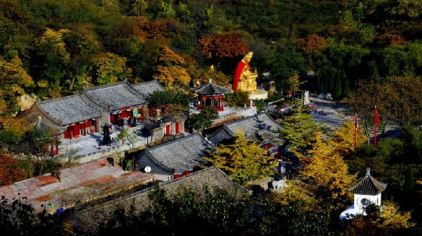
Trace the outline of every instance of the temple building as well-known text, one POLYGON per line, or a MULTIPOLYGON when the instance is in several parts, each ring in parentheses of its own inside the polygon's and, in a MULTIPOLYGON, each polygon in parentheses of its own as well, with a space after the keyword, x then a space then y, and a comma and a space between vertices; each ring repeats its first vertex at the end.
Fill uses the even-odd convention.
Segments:
POLYGON ((224 95, 230 92, 229 90, 221 86, 212 83, 211 79, 208 84, 204 85, 196 90, 195 89, 195 93, 198 95, 196 103, 196 108, 200 109, 205 106, 209 106, 213 107, 218 111, 224 111, 224 95))
POLYGON ((211 150, 214 146, 200 135, 198 134, 192 134, 187 136, 176 139, 147 149, 142 153, 140 155, 138 159, 138 166, 141 171, 153 174, 155 179, 165 181, 176 179, 193 172, 194 171, 200 169, 200 167, 207 163, 205 156, 207 152, 211 150))
POLYGON ((62 98, 49 100, 35 103, 27 112, 26 116, 28 120, 39 125, 41 123, 43 127, 47 128, 53 131, 59 140, 64 139, 72 139, 92 133, 99 132, 101 127, 107 124, 135 126, 137 121, 143 121, 148 119, 148 108, 146 102, 147 97, 155 91, 164 91, 164 88, 156 81, 150 81, 132 85, 126 82, 122 82, 109 85, 93 87, 86 90, 76 95, 67 96, 62 98))
POLYGON ((252 142, 257 141, 264 141, 279 140, 279 131, 282 127, 267 114, 265 113, 260 113, 253 116, 246 117, 223 125, 223 126, 207 137, 214 145, 218 145, 222 143, 229 143, 235 140, 237 130, 243 131, 247 139, 252 142))
POLYGON ((352 205, 346 210, 341 213, 340 218, 342 220, 346 220, 354 217, 354 216, 359 214, 366 215, 366 207, 372 204, 377 206, 381 206, 381 194, 386 188, 387 184, 381 182, 371 176, 369 167, 367 168, 365 177, 360 180, 357 184, 350 188, 350 190, 354 195, 354 204, 352 205))
POLYGON ((124 171, 122 167, 115 163, 111 163, 104 158, 97 160, 61 170, 59 172, 46 174, 17 182, 11 185, 3 186, 0 187, 0 195, 10 200, 7 204, 11 204, 13 199, 26 197, 25 201, 31 204, 36 214, 45 210, 49 213, 53 214, 59 209, 71 209, 80 204, 91 203, 100 199, 104 199, 120 192, 135 189, 154 181, 153 175, 136 171, 124 171))

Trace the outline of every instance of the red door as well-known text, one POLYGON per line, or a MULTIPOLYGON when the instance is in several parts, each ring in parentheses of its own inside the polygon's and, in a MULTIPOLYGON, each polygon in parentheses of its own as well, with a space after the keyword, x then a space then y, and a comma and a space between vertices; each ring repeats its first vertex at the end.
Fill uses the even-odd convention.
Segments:
POLYGON ((68 126, 64 133, 64 138, 67 139, 71 139, 72 137, 72 130, 71 126, 68 126))
POLYGON ((176 134, 179 134, 180 132, 180 123, 178 122, 176 122, 175 127, 176 125, 175 129, 176 127, 176 134))
POLYGON ((171 129, 170 124, 167 124, 166 127, 165 131, 165 135, 168 136, 171 134, 171 129))
POLYGON ((73 131, 73 135, 74 137, 78 137, 80 133, 80 126, 77 122, 73 127, 74 128, 73 131))

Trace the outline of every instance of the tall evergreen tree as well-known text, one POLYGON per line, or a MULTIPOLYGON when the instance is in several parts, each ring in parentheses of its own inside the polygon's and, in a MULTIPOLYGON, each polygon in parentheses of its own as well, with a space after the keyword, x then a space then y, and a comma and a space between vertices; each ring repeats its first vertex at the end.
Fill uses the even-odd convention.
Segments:
POLYGON ((305 108, 298 99, 296 102, 296 109, 294 114, 286 118, 282 123, 283 127, 282 132, 283 137, 287 142, 287 148, 297 156, 309 156, 308 152, 312 147, 312 145, 315 141, 315 132, 319 129, 318 125, 314 121, 312 115, 305 113, 305 108))

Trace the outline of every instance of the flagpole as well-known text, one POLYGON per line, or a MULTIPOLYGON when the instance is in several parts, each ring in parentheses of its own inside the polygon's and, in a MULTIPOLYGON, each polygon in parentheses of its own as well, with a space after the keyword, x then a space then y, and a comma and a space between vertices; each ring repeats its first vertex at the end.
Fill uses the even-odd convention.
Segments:
POLYGON ((356 149, 358 140, 358 117, 356 112, 355 117, 355 122, 354 137, 354 149, 356 149))
POLYGON ((373 141, 374 145, 377 145, 377 126, 379 122, 379 117, 376 105, 374 107, 374 113, 373 111, 374 119, 374 134, 373 141))
POLYGON ((374 145, 377 145, 377 139, 376 135, 377 131, 377 127, 374 123, 374 135, 373 139, 374 145))

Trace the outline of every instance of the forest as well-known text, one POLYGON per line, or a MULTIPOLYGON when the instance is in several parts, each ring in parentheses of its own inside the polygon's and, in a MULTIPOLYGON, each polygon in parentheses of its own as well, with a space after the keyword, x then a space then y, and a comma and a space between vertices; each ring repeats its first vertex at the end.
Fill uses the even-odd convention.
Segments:
MULTIPOLYGON (((352 235, 367 233, 390 235, 401 233, 421 235, 422 226, 412 222, 421 222, 422 176, 422 14, 422 1, 418 0, 78 0, 0 0, 0 185, 9 184, 56 168, 57 163, 49 162, 41 164, 13 159, 11 152, 18 150, 30 153, 39 147, 39 140, 46 138, 35 132, 22 115, 34 101, 41 101, 75 94, 89 87, 127 80, 131 83, 156 79, 173 93, 150 98, 150 102, 160 106, 172 101, 187 106, 193 87, 212 79, 221 85, 230 85, 236 65, 249 50, 255 52, 251 65, 261 74, 268 74, 267 80, 273 80, 280 94, 304 88, 314 93, 331 93, 335 100, 349 105, 362 118, 362 126, 367 129, 373 125, 372 110, 376 104, 380 115, 382 134, 387 125, 394 123, 400 127, 401 135, 397 137, 382 138, 377 147, 366 143, 368 133, 362 133, 361 145, 355 150, 351 148, 353 138, 343 129, 327 136, 313 123, 307 114, 299 112, 283 121, 287 145, 298 157, 317 156, 298 173, 301 180, 289 185, 290 196, 240 203, 233 200, 224 209, 228 222, 219 222, 220 214, 211 219, 204 216, 202 210, 214 202, 171 202, 156 198, 162 214, 133 216, 130 220, 125 216, 116 216, 117 222, 108 222, 104 229, 118 233, 123 232, 122 222, 133 222, 127 230, 147 234, 157 229, 157 219, 170 221, 163 233, 183 229, 177 227, 178 219, 185 225, 193 217, 203 216, 197 220, 208 227, 218 223, 224 226, 215 234, 264 235, 275 235, 279 229, 296 236, 314 230, 323 235, 345 232, 352 235), (363 174, 364 167, 371 167, 376 178, 389 183, 385 198, 392 201, 390 216, 397 220, 391 223, 386 218, 370 215, 358 219, 348 226, 332 226, 338 215, 349 202, 350 194, 344 191, 363 174), (333 166, 340 170, 334 180, 342 180, 327 194, 333 179, 316 174, 322 170, 333 171, 333 166), (228 208, 239 205, 240 220, 236 221, 228 208), (145 219, 151 228, 139 229, 135 224, 145 219), (272 225, 271 218, 281 221, 288 220, 291 224, 272 225), (165 203, 187 211, 174 213, 165 203), (258 205, 263 206, 264 212, 251 212, 258 205), (323 159, 334 154, 334 161, 325 163, 323 159), (188 211, 188 203, 195 205, 196 212, 188 211), (312 222, 302 228, 296 226, 304 221, 312 222), (410 212, 400 216, 398 209, 410 212), (301 134, 307 135, 304 140, 298 141, 301 134), (252 232, 251 224, 260 230, 252 232), (303 214, 294 214, 298 208, 303 214), (284 210, 293 216, 285 215, 284 210)), ((22 212, 21 217, 29 222, 26 234, 35 228, 51 233, 48 224, 55 224, 57 219, 50 219, 33 226, 33 215, 22 212)), ((9 231, 17 226, 8 217, 10 212, 0 211, 1 221, 9 231)), ((223 196, 210 196, 217 201, 223 201, 223 196)), ((198 127, 210 121, 202 119, 198 127)), ((241 182, 249 179, 243 176, 241 182)))

